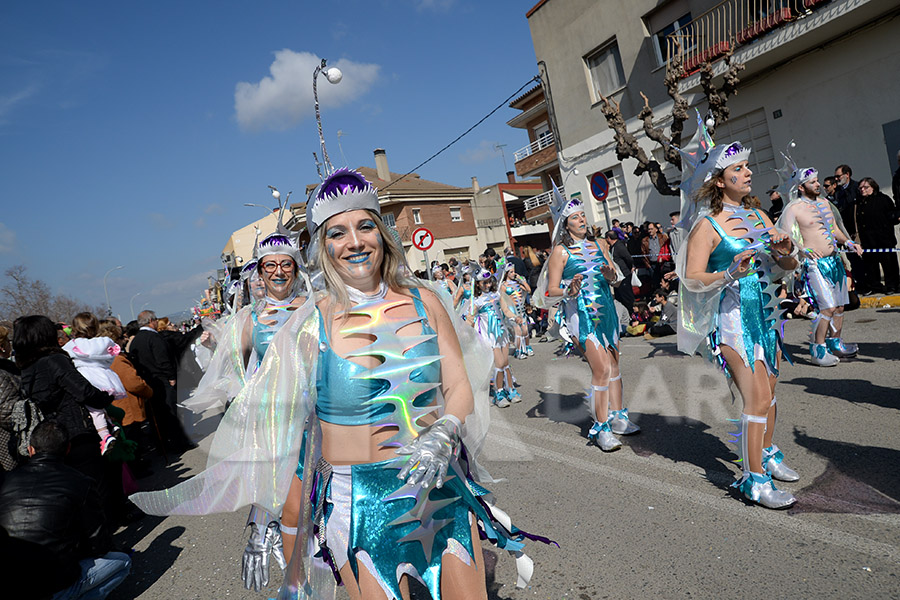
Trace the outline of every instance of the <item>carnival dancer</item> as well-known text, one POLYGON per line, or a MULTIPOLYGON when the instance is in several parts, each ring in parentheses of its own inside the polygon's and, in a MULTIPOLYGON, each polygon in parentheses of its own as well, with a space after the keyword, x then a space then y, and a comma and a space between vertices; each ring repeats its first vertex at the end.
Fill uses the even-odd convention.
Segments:
MULTIPOLYGON (((219 415, 256 374, 275 335, 291 316, 307 300, 309 287, 301 267, 301 254, 291 233, 283 226, 283 217, 290 195, 282 203, 279 191, 270 186, 279 205, 276 230, 255 244, 252 259, 241 269, 241 280, 250 303, 238 310, 229 319, 210 328, 216 349, 209 366, 196 390, 182 405, 200 417, 203 425, 196 428, 196 435, 204 434, 219 415)), ((268 562, 270 557, 284 569, 286 564, 281 547, 279 517, 259 506, 253 506, 248 517, 250 536, 242 557, 242 576, 246 588, 259 590, 268 583, 268 562)))
POLYGON ((515 382, 512 377, 509 360, 510 329, 508 325, 515 317, 515 313, 506 296, 498 293, 496 276, 486 269, 471 265, 475 273, 471 306, 472 318, 469 322, 478 334, 493 350, 492 403, 502 409, 513 403, 521 402, 521 395, 515 388, 515 382))
MULTIPOLYGON (((526 585, 532 561, 522 554, 525 538, 540 539, 514 528, 474 479, 489 479, 474 460, 484 439, 488 417, 486 347, 442 304, 445 295, 407 276, 403 251, 381 220, 377 191, 357 172, 343 169, 331 172, 308 198, 306 220, 310 234, 309 265, 320 291, 297 310, 270 342, 262 365, 226 413, 211 446, 209 469, 168 491, 134 496, 135 502, 152 514, 203 514, 233 510, 254 503, 282 516, 285 546, 292 558, 278 600, 334 597, 336 581, 344 584, 351 599, 399 599, 405 576, 423 580, 433 599, 487 598, 479 535, 516 554, 521 586, 526 585)), ((320 136, 326 169, 331 168, 320 136)))
POLYGON ((434 285, 449 296, 450 298, 454 297, 456 290, 456 286, 452 281, 447 278, 443 268, 439 265, 435 265, 432 269, 432 273, 434 280, 434 285))
POLYGON ((587 359, 591 369, 591 387, 587 394, 587 400, 594 423, 587 437, 604 451, 609 452, 621 448, 621 441, 613 434, 628 435, 641 431, 629 418, 628 411, 623 405, 623 389, 617 349, 620 327, 610 286, 616 283, 620 278, 606 247, 598 243, 592 236, 582 202, 578 199, 565 200, 554 185, 551 212, 555 222, 553 238, 555 246, 541 273, 534 297, 535 305, 547 309, 559 302, 563 322, 571 340, 587 359))
POLYGON ((507 262, 505 268, 503 279, 500 286, 501 292, 507 296, 508 303, 514 310, 515 317, 510 320, 510 329, 514 337, 513 343, 514 345, 513 356, 520 359, 524 359, 535 353, 528 343, 529 330, 525 320, 525 312, 526 296, 531 293, 531 288, 523 277, 516 274, 514 266, 511 262, 507 262))
POLYGON ((468 314, 467 310, 470 306, 470 300, 472 297, 472 290, 473 286, 471 268, 470 263, 459 266, 460 282, 457 286, 454 295, 454 308, 456 312, 463 320, 467 319, 468 314))
POLYGON ((699 115, 697 140, 683 155, 687 167, 682 184, 683 200, 682 215, 689 215, 682 225, 692 225, 685 249, 678 253, 678 272, 681 279, 679 309, 678 348, 692 355, 702 343, 707 345, 710 359, 718 362, 743 399, 743 410, 736 433, 742 477, 733 484, 748 500, 769 508, 787 508, 797 501, 791 493, 774 488, 772 477, 789 482, 800 477, 783 462, 783 455, 773 441, 777 411, 774 392, 782 351, 782 315, 777 294, 777 281, 797 265, 795 248, 789 236, 775 229, 767 215, 758 209, 750 209, 751 173, 747 162, 750 151, 738 142, 714 146, 699 115))
POLYGON ((788 153, 783 155, 786 163, 781 171, 786 173, 783 196, 790 199, 775 227, 789 234, 800 249, 798 257, 801 261, 801 277, 812 305, 817 313, 810 335, 810 353, 813 363, 819 366, 835 366, 842 358, 856 356, 858 345, 842 342, 842 329, 844 307, 849 301, 847 277, 843 261, 838 252, 839 244, 861 256, 864 249, 852 241, 844 228, 839 213, 832 209, 830 201, 819 196, 820 188, 817 171, 813 168, 798 169, 788 153))

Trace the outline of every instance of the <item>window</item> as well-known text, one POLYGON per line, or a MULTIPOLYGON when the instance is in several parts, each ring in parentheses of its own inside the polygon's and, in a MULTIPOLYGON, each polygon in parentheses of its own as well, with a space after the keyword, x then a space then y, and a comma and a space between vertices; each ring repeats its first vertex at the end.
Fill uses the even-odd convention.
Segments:
POLYGON ((622 170, 620 166, 616 166, 608 170, 603 171, 609 183, 609 189, 606 202, 611 217, 617 217, 631 212, 630 204, 627 195, 627 190, 624 183, 624 178, 622 170))
POLYGON ((598 102, 601 94, 607 97, 625 86, 625 76, 617 43, 613 41, 584 58, 589 75, 589 81, 593 102, 598 102))
POLYGON ((654 41, 654 48, 657 59, 658 66, 664 66, 668 57, 668 43, 667 36, 677 32, 679 33, 678 39, 683 53, 687 51, 694 45, 689 35, 691 28, 684 27, 692 20, 691 13, 689 12, 667 25, 653 35, 654 41))
POLYGON ((461 213, 461 208, 457 207, 450 207, 450 216, 451 222, 461 222, 463 219, 461 213))
POLYGON ((390 227, 396 227, 395 216, 393 213, 382 213, 381 217, 384 224, 390 227))
POLYGON ((534 146, 536 151, 541 150, 553 144, 554 142, 552 132, 547 122, 543 122, 534 127, 535 142, 534 146))
POLYGON ((420 213, 420 209, 413 208, 415 209, 412 209, 413 220, 414 224, 422 224, 421 214, 420 213))

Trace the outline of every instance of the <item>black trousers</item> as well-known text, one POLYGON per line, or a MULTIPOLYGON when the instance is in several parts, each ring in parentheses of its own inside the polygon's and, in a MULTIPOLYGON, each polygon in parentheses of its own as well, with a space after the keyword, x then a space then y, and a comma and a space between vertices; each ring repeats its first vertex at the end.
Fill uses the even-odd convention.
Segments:
POLYGON ((635 298, 633 288, 631 282, 631 275, 629 272, 619 286, 614 288, 613 291, 614 298, 628 311, 629 317, 633 312, 635 298))
POLYGON ((896 252, 887 252, 883 253, 868 252, 863 255, 867 277, 866 283, 869 289, 878 291, 883 290, 894 291, 900 288, 900 266, 896 252), (882 272, 884 277, 882 286, 882 272))

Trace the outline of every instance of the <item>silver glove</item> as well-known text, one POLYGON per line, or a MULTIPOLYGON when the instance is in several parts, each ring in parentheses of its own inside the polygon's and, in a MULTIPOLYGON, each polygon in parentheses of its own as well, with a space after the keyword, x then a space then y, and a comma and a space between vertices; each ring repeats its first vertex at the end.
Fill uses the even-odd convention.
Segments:
POLYGON ((283 570, 287 567, 283 551, 283 544, 278 521, 271 521, 263 532, 257 523, 253 522, 249 524, 251 531, 250 537, 242 557, 242 579, 247 590, 252 589, 258 592, 269 583, 269 561, 270 555, 274 557, 276 561, 283 570))
POLYGON ((423 487, 429 487, 434 480, 438 488, 442 487, 450 463, 458 454, 460 442, 459 435, 461 423, 455 416, 445 415, 421 431, 416 439, 397 450, 397 454, 410 456, 408 461, 398 474, 398 478, 407 480, 407 485, 414 485, 419 484, 423 487))

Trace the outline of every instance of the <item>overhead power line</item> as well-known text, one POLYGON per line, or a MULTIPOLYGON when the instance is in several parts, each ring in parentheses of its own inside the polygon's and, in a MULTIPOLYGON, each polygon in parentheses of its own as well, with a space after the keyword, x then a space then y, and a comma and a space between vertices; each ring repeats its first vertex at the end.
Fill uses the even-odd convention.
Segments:
POLYGON ((381 188, 380 192, 385 190, 406 177, 412 174, 451 147, 472 131, 501 108, 505 106, 523 90, 534 82, 540 80, 540 76, 536 75, 504 100, 486 115, 449 143, 442 148, 427 159, 396 180, 381 188))

